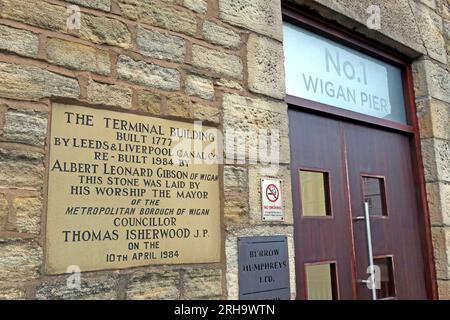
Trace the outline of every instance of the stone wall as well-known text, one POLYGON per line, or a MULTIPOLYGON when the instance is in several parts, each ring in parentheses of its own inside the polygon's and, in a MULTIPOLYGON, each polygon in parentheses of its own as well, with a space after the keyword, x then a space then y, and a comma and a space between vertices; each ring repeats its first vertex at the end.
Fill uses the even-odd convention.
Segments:
MULTIPOLYGON (((281 0, 0 0, 0 299, 199 299, 238 298, 237 257, 237 237, 257 235, 288 235, 289 244, 292 298, 295 294, 293 226, 290 192, 289 148, 287 106, 283 101, 285 93, 282 40, 281 0), (225 132, 235 130, 277 129, 280 133, 280 155, 271 161, 281 166, 273 176, 284 180, 286 220, 282 223, 263 223, 260 216, 259 180, 266 165, 253 159, 246 146, 252 144, 252 135, 245 136, 244 145, 237 149, 237 161, 228 158, 223 168, 223 236, 221 263, 204 265, 161 266, 83 273, 81 290, 67 289, 65 276, 48 276, 43 273, 43 257, 45 250, 46 191, 49 119, 53 103, 82 105, 111 110, 125 109, 130 112, 174 119, 198 119, 217 126, 225 132), (68 30, 68 5, 78 5, 81 11, 81 24, 78 30, 68 30)), ((430 211, 432 218, 436 262, 441 298, 450 298, 450 136, 448 126, 450 119, 450 5, 447 0, 362 0, 291 0, 298 4, 414 58, 415 82, 430 211), (378 3, 382 9, 382 30, 370 30, 365 26, 367 6, 378 3)))
MULTIPOLYGON (((203 120, 224 130, 235 129, 282 128, 282 168, 279 172, 289 190, 289 147, 287 129, 287 107, 284 103, 284 82, 280 1, 188 0, 0 0, 0 299, 200 299, 237 298, 236 236, 263 234, 285 234, 289 236, 290 250, 293 254, 291 200, 286 198, 287 220, 284 224, 263 224, 259 215, 259 191, 255 189, 259 182, 259 162, 250 165, 229 160, 223 169, 224 226, 223 224, 222 263, 203 265, 156 266, 119 270, 83 273, 81 290, 67 289, 67 275, 51 276, 44 274, 43 259, 45 252, 46 190, 49 122, 53 104, 82 105, 110 110, 126 109, 131 112, 175 119, 203 120), (78 5, 81 12, 80 29, 70 30, 67 24, 70 5, 78 5)), ((295 295, 295 278, 292 253, 291 265, 293 297, 295 295)))

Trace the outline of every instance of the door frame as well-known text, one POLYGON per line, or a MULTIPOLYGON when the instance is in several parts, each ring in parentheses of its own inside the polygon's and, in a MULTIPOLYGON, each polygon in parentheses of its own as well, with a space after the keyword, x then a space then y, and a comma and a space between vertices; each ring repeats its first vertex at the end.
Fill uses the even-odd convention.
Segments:
POLYGON ((370 41, 363 37, 334 23, 300 8, 282 1, 282 10, 283 20, 303 28, 373 57, 401 68, 405 101, 407 125, 395 123, 390 121, 365 115, 294 96, 287 95, 285 101, 291 109, 324 115, 330 118, 345 119, 350 122, 364 124, 365 126, 382 128, 389 131, 401 132, 409 138, 413 169, 413 178, 415 182, 416 196, 418 206, 420 234, 422 246, 427 294, 429 299, 438 300, 438 291, 432 239, 430 218, 426 193, 424 168, 423 164, 419 128, 416 111, 415 97, 411 64, 413 60, 400 54, 381 44, 370 41))

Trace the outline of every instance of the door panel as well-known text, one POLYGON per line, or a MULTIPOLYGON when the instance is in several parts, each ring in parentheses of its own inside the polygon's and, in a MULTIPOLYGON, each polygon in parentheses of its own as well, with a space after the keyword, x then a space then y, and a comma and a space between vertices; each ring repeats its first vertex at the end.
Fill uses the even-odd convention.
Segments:
MULTIPOLYGON (((360 218, 364 216, 364 201, 369 200, 371 213, 383 212, 388 215, 370 216, 374 261, 379 264, 383 275, 382 290, 377 291, 379 296, 393 295, 400 299, 426 299, 424 267, 419 227, 419 217, 413 177, 409 138, 403 135, 350 123, 290 109, 289 116, 291 147, 291 165, 295 234, 297 289, 299 299, 308 299, 308 292, 317 292, 306 286, 309 278, 318 278, 319 270, 332 270, 331 276, 325 277, 333 279, 334 298, 347 299, 371 299, 371 290, 359 280, 368 279, 367 270, 369 263, 367 230, 365 220, 360 218), (302 209, 302 183, 299 178, 299 170, 323 172, 328 176, 328 184, 325 188, 329 194, 329 204, 331 215, 323 217, 303 216, 302 209), (308 279, 305 269, 314 271, 308 279), (312 265, 330 265, 317 268, 308 268, 312 265), (379 193, 377 187, 377 180, 380 184, 379 193), (364 183, 364 177, 370 178, 364 183)), ((329 297, 329 287, 323 297, 329 297)), ((321 282, 318 286, 327 287, 321 282)))
POLYGON ((352 299, 353 291, 351 228, 348 202, 346 189, 347 185, 342 148, 342 141, 343 137, 340 123, 332 120, 313 115, 290 110, 289 115, 291 142, 291 167, 295 222, 296 269, 298 288, 298 298, 307 299, 306 280, 306 274, 305 270, 308 264, 327 263, 335 263, 333 270, 336 274, 334 284, 339 287, 337 293, 340 299, 352 299), (325 172, 328 176, 328 191, 330 195, 330 202, 331 216, 323 217, 306 217, 302 216, 301 193, 299 179, 299 173, 300 169, 325 172))
MULTIPOLYGON (((354 218, 364 215, 364 197, 362 176, 372 175, 384 177, 387 216, 371 216, 370 220, 374 256, 392 256, 392 259, 396 297, 400 299, 426 299, 426 294, 424 272, 424 262, 421 247, 417 202, 414 184, 409 139, 403 135, 352 124, 345 124, 345 135, 348 164, 351 205, 354 218)), ((367 237, 364 220, 353 220, 356 258, 357 264, 357 275, 360 279, 369 277, 366 271, 368 266, 367 237)), ((358 285, 359 299, 370 299, 370 292, 365 285, 358 285)))

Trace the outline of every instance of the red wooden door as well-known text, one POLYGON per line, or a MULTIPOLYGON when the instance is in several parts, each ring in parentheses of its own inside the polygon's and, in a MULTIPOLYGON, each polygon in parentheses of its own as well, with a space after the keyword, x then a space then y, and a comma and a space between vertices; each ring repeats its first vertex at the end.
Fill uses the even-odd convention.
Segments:
POLYGON ((297 289, 299 299, 371 299, 373 292, 366 282, 368 278, 369 254, 367 222, 364 218, 366 201, 369 215, 373 262, 376 267, 375 291, 377 298, 426 299, 424 265, 419 228, 419 216, 413 178, 409 138, 404 135, 349 123, 313 114, 289 110, 291 149, 291 166, 295 231, 297 289))

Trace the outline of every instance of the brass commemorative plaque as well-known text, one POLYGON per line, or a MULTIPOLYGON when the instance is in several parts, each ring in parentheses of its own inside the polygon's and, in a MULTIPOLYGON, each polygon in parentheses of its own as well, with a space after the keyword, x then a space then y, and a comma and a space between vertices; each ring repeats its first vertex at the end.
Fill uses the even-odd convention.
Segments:
POLYGON ((106 110, 55 104, 52 110, 49 164, 46 245, 46 273, 51 274, 65 273, 70 266, 77 266, 83 271, 123 268, 157 264, 217 263, 220 259, 220 210, 219 177, 217 154, 217 129, 196 123, 181 122, 106 110))

